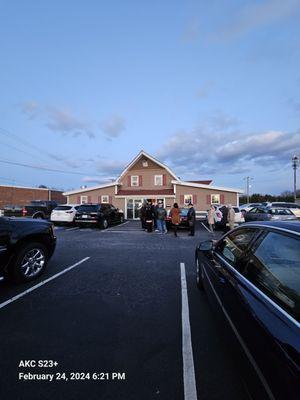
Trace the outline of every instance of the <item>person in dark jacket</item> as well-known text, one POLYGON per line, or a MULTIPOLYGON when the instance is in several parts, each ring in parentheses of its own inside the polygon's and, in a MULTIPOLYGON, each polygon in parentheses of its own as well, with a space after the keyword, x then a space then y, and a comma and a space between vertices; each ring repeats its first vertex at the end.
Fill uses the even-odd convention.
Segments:
POLYGON ((190 229, 189 237, 190 236, 194 236, 195 232, 195 231, 196 213, 192 203, 189 203, 189 209, 187 215, 187 219, 190 229))
POLYGON ((148 202, 145 209, 145 219, 147 228, 147 232, 152 232, 153 222, 154 218, 153 207, 151 203, 152 202, 148 202))
POLYGON ((228 230, 227 226, 228 214, 229 209, 228 208, 226 205, 224 205, 218 209, 222 212, 222 218, 220 222, 220 228, 225 232, 229 231, 228 230))
POLYGON ((143 229, 147 229, 146 222, 146 205, 148 205, 144 202, 140 210, 140 217, 142 228, 143 229))

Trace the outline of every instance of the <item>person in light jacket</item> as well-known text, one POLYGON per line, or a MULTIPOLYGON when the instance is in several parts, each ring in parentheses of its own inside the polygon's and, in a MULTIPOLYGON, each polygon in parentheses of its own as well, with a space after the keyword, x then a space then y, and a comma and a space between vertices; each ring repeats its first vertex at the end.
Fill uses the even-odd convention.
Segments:
POLYGON ((216 211, 214 206, 212 204, 211 206, 208 213, 208 219, 207 219, 210 230, 213 234, 214 231, 215 217, 215 211, 216 211))
POLYGON ((235 212, 231 204, 229 204, 228 207, 227 221, 228 221, 229 228, 231 231, 234 227, 235 221, 235 212))
POLYGON ((167 213, 162 203, 158 203, 158 206, 156 212, 156 217, 157 227, 159 231, 159 233, 167 233, 167 230, 165 220, 167 213))

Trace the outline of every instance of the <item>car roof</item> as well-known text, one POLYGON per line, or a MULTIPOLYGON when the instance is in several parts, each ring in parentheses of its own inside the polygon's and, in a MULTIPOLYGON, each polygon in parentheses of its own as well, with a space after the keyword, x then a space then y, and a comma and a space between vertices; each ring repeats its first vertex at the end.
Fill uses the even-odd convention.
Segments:
POLYGON ((241 227, 249 226, 265 228, 264 227, 270 228, 274 228, 280 230, 287 230, 294 233, 299 234, 300 234, 300 222, 298 221, 263 221, 259 222, 248 222, 242 225, 241 227))

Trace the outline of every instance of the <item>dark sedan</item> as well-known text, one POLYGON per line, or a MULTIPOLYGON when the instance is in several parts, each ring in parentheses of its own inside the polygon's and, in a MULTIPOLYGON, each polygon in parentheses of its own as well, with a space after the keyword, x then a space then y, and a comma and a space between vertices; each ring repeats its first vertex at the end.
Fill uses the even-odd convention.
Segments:
POLYGON ((291 210, 285 208, 271 207, 255 207, 250 210, 244 215, 245 221, 245 222, 258 221, 277 221, 281 220, 282 221, 297 220, 297 217, 293 214, 291 210))
POLYGON ((101 204, 84 204, 78 207, 77 211, 75 215, 75 225, 80 226, 92 225, 99 228, 106 229, 110 225, 124 222, 124 213, 110 204, 103 203, 101 204))
POLYGON ((26 219, 24 218, 12 218, 0 217, 0 273, 9 280, 17 282, 23 282, 30 281, 41 275, 54 251, 56 243, 56 237, 55 237, 52 224, 46 221, 26 219))
POLYGON ((296 222, 262 222, 260 223, 248 223, 231 231, 216 242, 208 241, 200 243, 196 250, 197 282, 199 288, 206 291, 212 304, 223 313, 225 323, 231 327, 236 338, 256 373, 267 398, 276 399, 298 399, 300 391, 300 235, 300 224, 296 222))

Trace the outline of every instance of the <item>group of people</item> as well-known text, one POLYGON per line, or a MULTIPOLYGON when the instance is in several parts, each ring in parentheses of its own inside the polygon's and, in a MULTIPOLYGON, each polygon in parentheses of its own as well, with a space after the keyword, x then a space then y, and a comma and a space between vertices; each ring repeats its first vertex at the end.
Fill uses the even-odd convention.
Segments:
POLYGON ((221 219, 220 221, 217 215, 217 211, 214 205, 211 205, 211 206, 208 212, 208 216, 207 219, 210 230, 213 234, 216 222, 219 222, 221 229, 222 227, 225 232, 228 230, 232 230, 234 228, 235 220, 235 212, 231 204, 226 205, 228 206, 225 205, 219 208, 218 212, 222 214, 221 219))
MULTIPOLYGON (((168 232, 166 224, 167 211, 164 207, 163 202, 159 202, 153 205, 151 201, 146 201, 142 206, 140 210, 140 217, 142 228, 148 232, 152 232, 153 230, 161 234, 165 234, 168 232)), ((173 225, 174 236, 177 237, 178 227, 181 221, 180 210, 177 203, 174 203, 169 215, 171 219, 172 227, 173 225)), ((189 203, 189 209, 187 215, 187 220, 189 225, 190 231, 189 236, 194 236, 195 232, 195 227, 196 215, 195 210, 192 203, 189 203)))

